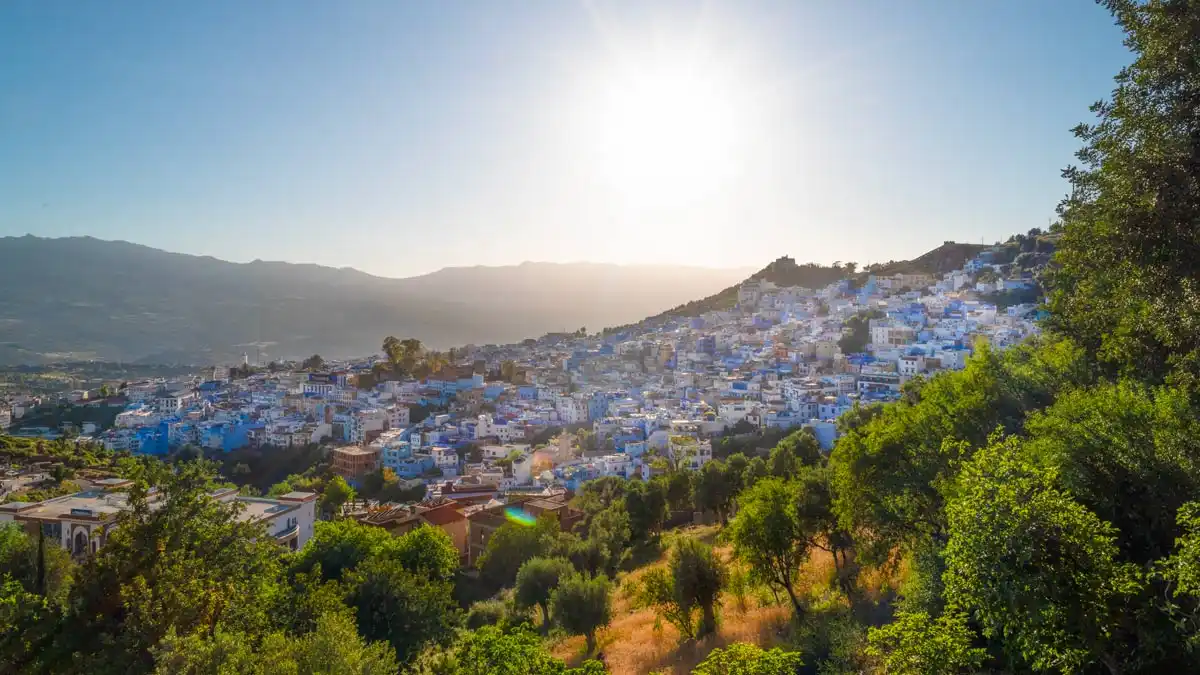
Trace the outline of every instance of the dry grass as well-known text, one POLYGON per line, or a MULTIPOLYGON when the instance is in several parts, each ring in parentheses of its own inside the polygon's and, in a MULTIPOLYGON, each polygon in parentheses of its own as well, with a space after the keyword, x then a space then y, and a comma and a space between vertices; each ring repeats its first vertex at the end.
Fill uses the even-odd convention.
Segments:
MULTIPOLYGON (((714 649, 738 642, 747 642, 766 648, 788 645, 792 632, 792 606, 785 594, 772 595, 767 589, 759 587, 748 592, 744 609, 729 592, 723 596, 719 632, 702 642, 680 644, 677 629, 658 618, 652 610, 634 608, 628 591, 649 569, 665 565, 669 545, 664 545, 663 553, 657 561, 620 576, 613 602, 613 622, 598 635, 598 649, 612 675, 641 675, 656 671, 680 675, 688 673, 714 649)), ((836 581, 836 568, 831 554, 815 548, 799 575, 797 593, 813 602, 846 603, 845 598, 830 591, 836 581)), ((859 584, 868 600, 877 602, 899 583, 906 571, 902 567, 883 571, 878 570, 862 571, 859 584)), ((714 551, 731 565, 736 565, 729 547, 716 541, 719 526, 696 526, 686 528, 673 535, 697 538, 715 547, 714 551)), ((558 640, 551 647, 552 654, 577 667, 584 659, 585 642, 581 636, 558 640)))

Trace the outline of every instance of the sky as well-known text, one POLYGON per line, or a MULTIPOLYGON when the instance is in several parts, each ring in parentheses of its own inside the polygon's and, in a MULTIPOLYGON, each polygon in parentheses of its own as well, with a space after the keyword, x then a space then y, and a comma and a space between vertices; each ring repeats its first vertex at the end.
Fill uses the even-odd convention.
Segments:
POLYGON ((237 261, 262 259, 350 266, 385 276, 411 276, 447 266, 513 264, 528 260, 757 267, 784 254, 801 261, 866 263, 913 257, 947 240, 992 242, 1048 223, 1067 188, 1059 175, 1079 145, 1069 129, 1091 117, 1087 106, 1111 92, 1113 76, 1130 58, 1109 15, 1089 0, 620 1, 562 0, 397 2, 390 0, 256 0, 56 2, 0 1, 0 235, 94 236, 237 261))

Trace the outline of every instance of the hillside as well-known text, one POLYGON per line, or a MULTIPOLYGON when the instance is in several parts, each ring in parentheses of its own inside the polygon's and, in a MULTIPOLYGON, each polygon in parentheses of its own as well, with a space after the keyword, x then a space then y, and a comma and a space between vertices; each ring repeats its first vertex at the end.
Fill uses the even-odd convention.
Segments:
POLYGON ((928 274, 941 275, 961 267, 963 263, 990 246, 979 244, 959 243, 947 241, 940 246, 912 260, 904 261, 892 261, 867 267, 866 271, 879 275, 912 274, 928 274))
POLYGON ((318 353, 328 356, 356 356, 377 351, 383 335, 410 335, 438 348, 469 343, 506 343, 555 331, 626 323, 725 287, 743 275, 740 271, 691 267, 529 263, 514 266, 453 268, 406 279, 379 278, 350 268, 258 261, 242 264, 87 237, 49 239, 27 236, 0 239, 0 330, 0 364, 89 358, 166 363, 206 363, 235 359, 260 347, 272 358, 296 358, 318 353))
MULTIPOLYGON (((852 268, 829 266, 812 263, 797 264, 793 258, 784 255, 746 279, 713 295, 677 306, 665 312, 649 317, 646 321, 652 322, 674 317, 687 317, 698 316, 706 312, 731 309, 736 305, 738 285, 751 280, 765 280, 782 287, 794 286, 818 288, 846 278, 865 278, 867 272, 879 275, 888 275, 902 273, 922 273, 939 275, 958 268, 969 259, 988 247, 981 245, 946 242, 940 246, 912 260, 896 261, 869 266, 862 272, 853 272, 852 268)), ((609 330, 619 330, 626 326, 621 326, 609 330)))

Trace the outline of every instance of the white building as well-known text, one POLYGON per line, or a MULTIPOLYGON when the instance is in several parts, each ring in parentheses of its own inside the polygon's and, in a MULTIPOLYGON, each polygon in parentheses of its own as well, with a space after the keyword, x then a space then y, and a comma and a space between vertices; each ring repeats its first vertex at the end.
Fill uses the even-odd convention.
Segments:
MULTIPOLYGON (((39 528, 77 559, 82 560, 97 552, 106 542, 108 534, 117 526, 117 514, 129 508, 127 489, 133 484, 130 480, 114 478, 97 481, 94 489, 40 502, 13 502, 0 504, 0 522, 15 522, 35 531, 39 528)), ((212 498, 223 503, 239 502, 243 507, 237 517, 243 521, 261 523, 265 526, 266 534, 291 550, 298 550, 312 537, 315 518, 316 493, 292 492, 275 499, 241 497, 234 488, 224 488, 211 493, 212 498)), ((152 504, 164 495, 152 491, 149 497, 152 504)))

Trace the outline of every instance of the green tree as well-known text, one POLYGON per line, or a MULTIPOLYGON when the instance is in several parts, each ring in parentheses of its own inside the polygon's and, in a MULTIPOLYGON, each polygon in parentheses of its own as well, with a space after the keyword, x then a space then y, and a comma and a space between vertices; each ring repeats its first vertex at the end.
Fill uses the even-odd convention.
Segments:
POLYGON ((610 574, 614 574, 617 566, 630 540, 631 535, 630 518, 622 501, 617 503, 602 511, 593 518, 588 530, 588 540, 598 545, 603 552, 604 562, 603 569, 610 574))
POLYGON ((208 494, 215 474, 211 466, 197 462, 178 465, 161 486, 161 496, 151 503, 145 485, 136 485, 129 495, 129 508, 118 517, 117 526, 110 530, 105 544, 88 565, 81 567, 70 593, 69 610, 53 637, 37 651, 42 670, 49 672, 127 673, 144 672, 153 666, 152 651, 167 634, 184 635, 222 630, 258 633, 269 625, 268 611, 276 593, 279 570, 279 549, 261 525, 242 521, 239 504, 214 501, 208 494))
POLYGON ((563 662, 547 654, 540 638, 533 632, 521 627, 504 630, 494 626, 485 626, 464 635, 454 650, 452 664, 444 670, 445 675, 602 675, 606 670, 596 661, 587 662, 579 669, 567 669, 563 662))
POLYGON ((303 361, 301 365, 302 369, 311 371, 315 371, 323 369, 325 365, 324 359, 319 354, 314 354, 303 361))
POLYGON ((1002 354, 981 347, 962 371, 942 373, 928 380, 907 398, 878 409, 847 429, 830 456, 836 513, 847 531, 852 531, 875 557, 894 551, 899 543, 928 539, 946 541, 945 501, 941 486, 953 479, 964 461, 998 429, 1010 433, 1020 431, 1029 412, 1050 404, 1058 393, 1069 390, 1088 378, 1078 348, 1066 341, 1013 348, 1002 354))
POLYGON ((322 509, 339 517, 344 505, 355 498, 355 491, 345 480, 342 476, 336 474, 326 485, 321 499, 322 509))
POLYGON ((68 552, 55 541, 28 535, 17 523, 0 523, 0 577, 6 576, 21 585, 24 591, 43 596, 52 607, 63 607, 76 569, 68 552))
POLYGON ((223 675, 235 673, 254 673, 258 675, 298 675, 305 673, 328 675, 394 675, 399 667, 392 649, 384 642, 367 643, 360 637, 352 619, 342 614, 335 613, 320 617, 313 631, 293 638, 282 633, 271 633, 258 642, 246 634, 221 630, 210 636, 196 633, 185 636, 170 634, 156 651, 155 672, 164 675, 223 675))
POLYGON ((1050 327, 1078 340, 1108 372, 1157 383, 1170 375, 1193 382, 1200 370, 1200 305, 1194 300, 1200 272, 1195 226, 1200 220, 1200 110, 1200 45, 1196 39, 1200 5, 1173 0, 1105 0, 1133 53, 1133 62, 1119 72, 1111 99, 1092 105, 1098 121, 1074 129, 1083 146, 1076 154, 1080 164, 1063 172, 1072 185, 1070 195, 1059 208, 1064 227, 1050 277, 1050 327))
POLYGON ((660 617, 675 626, 683 640, 691 640, 696 637, 695 626, 695 605, 685 603, 677 589, 675 576, 663 567, 652 567, 640 577, 635 588, 635 603, 640 607, 652 609, 660 617))
POLYGON ((394 556, 408 571, 431 579, 448 581, 453 580, 459 568, 460 555, 450 536, 440 528, 425 524, 398 537, 394 556))
POLYGON ((522 564, 532 558, 542 556, 549 550, 559 531, 557 520, 551 514, 542 514, 533 526, 512 522, 505 523, 493 533, 477 564, 483 579, 495 589, 512 585, 522 564))
POLYGON ((702 511, 709 511, 717 514, 722 524, 726 523, 731 510, 735 494, 734 487, 730 475, 726 470, 724 463, 719 460, 713 460, 704 464, 700 471, 696 483, 694 496, 696 509, 702 511))
POLYGON ((520 568, 516 576, 515 598, 519 606, 525 608, 540 607, 542 614, 543 632, 548 631, 550 623, 550 601, 552 593, 559 585, 560 580, 572 573, 574 569, 569 561, 561 558, 538 558, 527 560, 520 568))
POLYGON ((311 572, 318 567, 324 580, 341 580, 344 574, 370 558, 379 557, 393 557, 398 555, 402 546, 400 538, 395 537, 384 529, 362 524, 352 520, 324 521, 316 523, 313 536, 291 561, 290 571, 293 575, 311 572))
POLYGON ((608 625, 611 620, 610 582, 603 576, 590 577, 576 573, 563 579, 553 593, 551 600, 551 613, 557 623, 570 633, 585 636, 588 656, 594 652, 596 644, 596 632, 601 628, 608 625))
POLYGON ((948 509, 951 536, 946 547, 945 593, 949 604, 969 610, 987 637, 1001 637, 1036 669, 1078 672, 1099 664, 1115 675, 1124 671, 1125 661, 1136 659, 1136 650, 1124 642, 1126 629, 1122 624, 1132 598, 1142 592, 1144 582, 1139 566, 1119 561, 1115 528, 1102 521, 1054 484, 1053 474, 1030 464, 1016 438, 982 450, 963 470, 948 509))
POLYGON ((666 495, 669 508, 673 511, 683 511, 692 509, 693 475, 691 471, 674 471, 666 475, 666 495))
POLYGON ((974 634, 968 626, 966 616, 960 612, 944 614, 934 620, 924 613, 911 613, 899 612, 892 623, 869 630, 867 654, 880 660, 885 672, 896 675, 955 675, 975 672, 982 666, 987 650, 973 646, 974 634))
POLYGON ((402 663, 410 661, 428 644, 448 641, 457 622, 457 613, 453 595, 453 584, 449 581, 427 577, 413 572, 397 559, 376 557, 368 560, 347 574, 347 601, 355 610, 359 631, 369 640, 387 640, 396 651, 397 656, 402 663))
POLYGON ((674 549, 669 563, 680 608, 690 615, 693 608, 698 609, 701 615, 696 637, 701 638, 715 633, 717 629, 717 609, 727 576, 723 564, 714 554, 710 547, 695 539, 685 538, 678 541, 674 549))
POLYGON ((667 494, 666 485, 661 481, 638 482, 634 481, 629 484, 624 500, 626 512, 629 514, 631 538, 636 541, 644 541, 659 533, 667 517, 667 494))
POLYGON ((809 556, 811 545, 811 533, 804 530, 797 512, 797 491, 793 485, 776 478, 768 478, 760 482, 744 494, 738 515, 732 522, 729 533, 737 555, 750 564, 754 573, 764 581, 783 588, 793 604, 797 617, 804 615, 804 607, 795 587, 795 577, 800 567, 809 556))
POLYGON ((693 675, 793 675, 804 665, 800 654, 796 652, 787 652, 777 648, 764 650, 755 645, 738 642, 723 648, 715 649, 692 671, 693 675))

